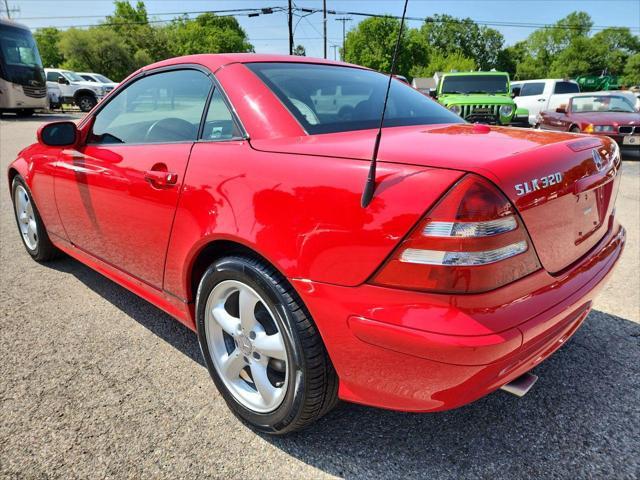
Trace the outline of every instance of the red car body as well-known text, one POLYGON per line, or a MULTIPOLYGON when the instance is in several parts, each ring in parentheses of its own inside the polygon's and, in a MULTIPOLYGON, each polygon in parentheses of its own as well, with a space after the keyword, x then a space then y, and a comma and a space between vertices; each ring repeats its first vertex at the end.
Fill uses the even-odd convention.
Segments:
MULTIPOLYGON (((357 403, 409 411, 433 411, 454 408, 484 396, 537 365, 562 345, 576 330, 588 314, 594 298, 618 260, 625 243, 625 232, 615 219, 615 208, 620 160, 612 140, 505 128, 454 124, 384 128, 380 147, 377 191, 368 209, 359 206, 376 130, 308 135, 275 95, 246 67, 245 62, 331 62, 276 55, 196 55, 160 62, 134 74, 180 64, 197 65, 213 73, 249 136, 240 140, 149 145, 87 145, 83 143, 93 123, 92 112, 79 125, 80 139, 74 148, 49 147, 39 143, 24 149, 9 168, 9 178, 19 173, 28 184, 54 245, 167 312, 194 330, 194 298, 199 277, 213 257, 234 244, 261 255, 289 280, 314 318, 339 378, 339 397, 357 403), (507 198, 529 243, 533 271, 512 282, 499 267, 486 277, 505 275, 497 287, 475 293, 441 292, 393 284, 386 266, 399 267, 393 255, 430 211, 466 177, 480 180, 507 198), (179 178, 174 188, 152 189, 144 174, 160 161, 179 178), (536 180, 550 178, 557 173, 563 178, 542 189, 536 180), (604 161, 598 168, 592 157, 596 150, 604 161)), ((420 281, 420 272, 408 283, 420 281)))

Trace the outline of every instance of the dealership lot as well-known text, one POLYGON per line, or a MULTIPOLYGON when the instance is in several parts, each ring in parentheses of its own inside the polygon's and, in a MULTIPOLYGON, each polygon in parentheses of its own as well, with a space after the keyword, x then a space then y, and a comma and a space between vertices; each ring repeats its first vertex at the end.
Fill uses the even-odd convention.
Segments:
MULTIPOLYGON (((640 454, 637 439, 640 435, 640 243, 640 163, 637 158, 624 162, 617 212, 628 233, 628 244, 619 265, 584 326, 562 350, 535 370, 541 379, 531 392, 519 400, 500 391, 461 409, 445 413, 421 415, 390 412, 344 404, 306 431, 283 439, 256 435, 232 417, 203 367, 195 335, 162 312, 69 257, 46 265, 37 265, 24 251, 16 230, 6 181, 0 181, 0 351, 3 357, 0 367, 0 476, 34 478, 140 477, 144 478, 209 476, 228 478, 409 477, 455 478, 470 477, 515 478, 521 477, 636 478, 640 475, 640 454)), ((3 119, 0 128, 2 174, 21 148, 34 141, 36 128, 44 121, 69 117, 54 115, 26 120, 3 119)))

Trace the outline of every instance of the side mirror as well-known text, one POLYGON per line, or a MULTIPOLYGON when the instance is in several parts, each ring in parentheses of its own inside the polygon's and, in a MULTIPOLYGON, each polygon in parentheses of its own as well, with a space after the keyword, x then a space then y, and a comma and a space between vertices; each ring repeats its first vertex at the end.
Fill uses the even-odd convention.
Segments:
POLYGON ((37 134, 38 142, 44 145, 49 146, 61 147, 74 145, 78 137, 78 131, 75 123, 68 121, 62 121, 45 124, 39 129, 37 134))
POLYGON ((511 94, 511 98, 514 98, 519 96, 521 91, 521 87, 513 87, 511 94))
POLYGON ((555 109, 556 113, 566 114, 567 112, 567 106, 565 105, 561 105, 555 109))
POLYGON ((60 76, 59 78, 58 76, 58 83, 61 84, 68 85, 69 83, 69 81, 64 77, 60 76))
POLYGON ((432 89, 430 89, 429 92, 429 96, 435 99, 436 97, 437 99, 437 91, 432 89))

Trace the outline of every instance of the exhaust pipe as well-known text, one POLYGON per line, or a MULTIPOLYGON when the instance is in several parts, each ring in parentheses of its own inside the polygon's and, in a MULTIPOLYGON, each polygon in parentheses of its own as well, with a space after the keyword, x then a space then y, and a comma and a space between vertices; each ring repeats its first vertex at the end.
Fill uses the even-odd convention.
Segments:
POLYGON ((527 372, 522 375, 518 377, 510 382, 502 386, 500 389, 507 392, 512 394, 518 397, 523 397, 531 389, 538 379, 538 376, 528 372, 527 372))

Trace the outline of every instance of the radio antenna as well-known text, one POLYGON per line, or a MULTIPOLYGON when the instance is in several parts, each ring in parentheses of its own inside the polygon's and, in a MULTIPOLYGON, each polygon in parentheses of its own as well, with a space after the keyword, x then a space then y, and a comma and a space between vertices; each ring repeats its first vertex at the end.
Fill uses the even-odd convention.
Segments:
POLYGON ((404 7, 397 39, 393 55, 391 69, 389 76, 378 130, 376 136, 367 179, 361 199, 361 204, 362 208, 366 208, 372 200, 375 191, 376 183, 376 175, 377 159, 386 110, 391 83, 395 72, 397 57, 399 53, 405 18, 407 8, 408 0, 405 0, 404 7))

